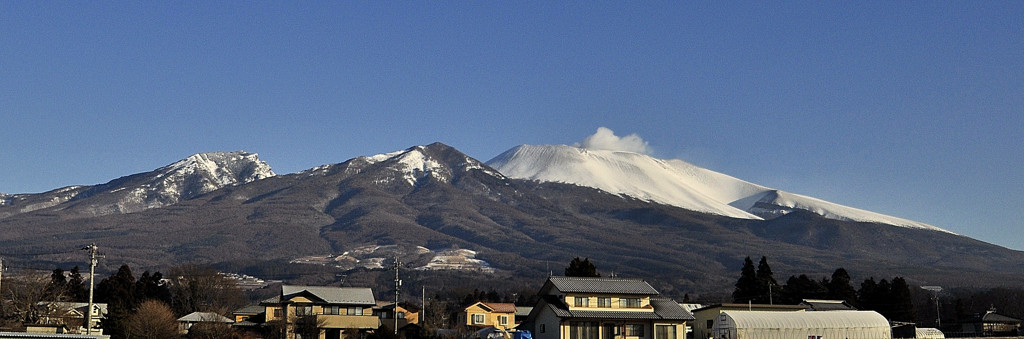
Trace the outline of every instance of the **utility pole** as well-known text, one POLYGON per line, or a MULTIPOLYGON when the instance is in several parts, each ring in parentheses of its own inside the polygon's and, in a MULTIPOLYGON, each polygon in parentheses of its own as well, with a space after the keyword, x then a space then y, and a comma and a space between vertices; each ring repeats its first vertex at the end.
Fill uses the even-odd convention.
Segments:
POLYGON ((426 326, 426 317, 425 319, 426 311, 426 304, 425 289, 425 285, 421 285, 421 302, 422 306, 419 317, 420 323, 420 324, 424 329, 426 326))
POLYGON ((395 302, 393 311, 393 315, 395 319, 395 324, 394 333, 397 337, 398 333, 398 311, 399 295, 400 291, 401 281, 399 277, 399 270, 401 263, 396 255, 394 263, 395 275, 395 302))
POLYGON ((98 247, 93 243, 81 249, 90 251, 90 280, 88 304, 85 326, 87 335, 91 334, 92 323, 91 325, 94 304, 94 283, 95 267, 98 263, 97 254, 98 247))
MULTIPOLYGON (((0 257, 0 283, 2 283, 2 274, 4 270, 3 259, 4 258, 0 257)), ((4 302, 3 301, 3 294, 2 285, 0 285, 0 303, 4 302)))
POLYGON ((921 286, 921 288, 931 292, 933 292, 933 297, 935 301, 936 311, 936 319, 937 327, 941 327, 941 311, 939 305, 939 298, 938 294, 942 291, 942 287, 938 286, 921 286))

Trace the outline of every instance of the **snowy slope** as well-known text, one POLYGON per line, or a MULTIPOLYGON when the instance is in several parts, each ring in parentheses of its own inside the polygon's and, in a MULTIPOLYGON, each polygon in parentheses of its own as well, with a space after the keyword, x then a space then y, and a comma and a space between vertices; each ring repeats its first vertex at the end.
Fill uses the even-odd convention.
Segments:
POLYGON ((83 215, 92 216, 134 212, 171 205, 227 186, 240 184, 275 176, 269 165, 258 159, 257 154, 240 151, 195 154, 179 161, 152 171, 122 177, 103 184, 91 186, 71 186, 37 194, 0 195, 0 218, 53 207, 65 210, 73 210, 83 215))
POLYGON ((845 206, 806 196, 784 192, 745 181, 678 160, 662 160, 638 153, 590 149, 561 145, 523 145, 510 149, 486 163, 508 177, 524 179, 569 183, 596 188, 609 192, 698 211, 737 218, 756 219, 770 219, 798 209, 810 211, 831 219, 882 223, 898 226, 949 232, 931 225, 845 206))

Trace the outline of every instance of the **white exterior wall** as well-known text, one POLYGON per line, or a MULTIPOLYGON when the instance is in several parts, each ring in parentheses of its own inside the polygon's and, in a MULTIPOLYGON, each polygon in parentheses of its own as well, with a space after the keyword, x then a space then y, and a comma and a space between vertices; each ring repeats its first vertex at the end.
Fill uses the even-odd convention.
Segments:
POLYGON ((545 304, 544 308, 540 310, 535 321, 535 327, 531 337, 538 339, 561 339, 569 337, 567 333, 563 335, 560 322, 562 320, 554 314, 545 304), (544 332, 540 332, 543 325, 544 327, 544 332))

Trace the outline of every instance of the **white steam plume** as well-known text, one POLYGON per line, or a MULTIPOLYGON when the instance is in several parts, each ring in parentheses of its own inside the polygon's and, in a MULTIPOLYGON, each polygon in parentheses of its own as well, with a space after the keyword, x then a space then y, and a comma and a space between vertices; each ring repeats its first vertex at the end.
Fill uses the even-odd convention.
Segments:
POLYGON ((622 137, 617 137, 611 129, 604 127, 599 127, 595 133, 585 138, 581 144, 577 144, 576 146, 589 149, 594 149, 631 152, 643 154, 650 154, 651 150, 647 142, 637 135, 632 134, 622 137))

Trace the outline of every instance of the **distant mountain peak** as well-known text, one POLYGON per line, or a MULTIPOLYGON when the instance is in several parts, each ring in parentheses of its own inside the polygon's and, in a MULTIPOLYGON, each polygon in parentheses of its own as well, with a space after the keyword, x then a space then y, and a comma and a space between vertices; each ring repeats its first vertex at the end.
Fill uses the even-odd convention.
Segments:
POLYGON ((401 176, 401 180, 413 187, 421 180, 428 177, 443 182, 451 182, 455 176, 474 170, 478 170, 493 176, 504 178, 501 173, 492 169, 481 162, 443 143, 436 142, 429 145, 414 146, 403 150, 360 158, 371 164, 382 164, 390 167, 401 176))
POLYGON ((210 183, 210 187, 221 187, 240 183, 244 183, 275 176, 269 165, 258 159, 257 153, 249 153, 242 151, 232 152, 215 152, 194 154, 186 158, 156 170, 158 178, 164 178, 178 173, 185 176, 194 174, 203 175, 210 183))
POLYGON ((917 228, 948 232, 932 225, 845 206, 806 196, 786 192, 755 184, 674 159, 666 160, 632 152, 589 149, 564 145, 523 145, 512 148, 486 163, 508 177, 575 184, 696 211, 743 219, 771 219, 798 210, 806 210, 830 219, 880 223, 903 227, 917 228))

